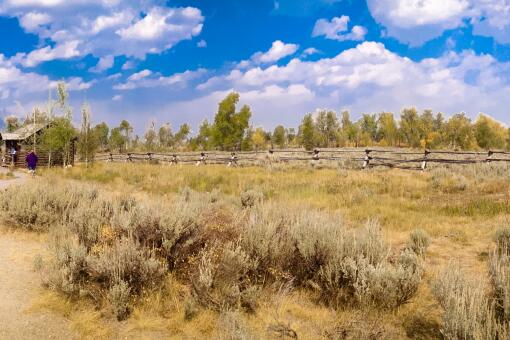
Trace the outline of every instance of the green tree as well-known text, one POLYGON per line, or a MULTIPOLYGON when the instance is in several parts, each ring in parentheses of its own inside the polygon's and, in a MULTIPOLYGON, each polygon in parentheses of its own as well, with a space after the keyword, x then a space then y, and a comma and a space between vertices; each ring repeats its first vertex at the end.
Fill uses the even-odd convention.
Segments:
POLYGON ((64 82, 59 82, 57 85, 57 108, 60 112, 60 116, 52 119, 50 123, 50 127, 44 130, 41 140, 43 144, 49 151, 49 160, 48 164, 51 165, 52 153, 55 152, 59 152, 62 154, 64 167, 69 164, 74 156, 71 149, 71 145, 77 134, 75 129, 72 124, 72 110, 68 103, 69 96, 64 82))
POLYGON ((420 136, 422 141, 421 145, 428 149, 431 145, 431 140, 433 139, 433 135, 432 134, 434 130, 434 118, 433 114, 431 110, 425 110, 420 117, 420 136))
POLYGON ((446 124, 445 129, 445 139, 447 143, 450 148, 455 149, 459 148, 465 150, 471 149, 475 144, 476 141, 474 135, 472 126, 471 121, 464 113, 459 113, 461 114, 456 114, 450 118, 446 124))
POLYGON ((178 146, 182 146, 184 144, 188 137, 191 132, 191 129, 189 125, 187 124, 182 124, 177 132, 174 137, 175 142, 178 146))
POLYGON ((253 149, 253 136, 254 132, 252 127, 249 127, 246 131, 246 132, 241 145, 241 150, 244 151, 252 151, 253 149))
POLYGON ((236 113, 236 106, 238 103, 240 98, 238 93, 232 92, 219 104, 218 110, 215 116, 214 123, 212 130, 212 137, 214 146, 224 150, 233 150, 240 147, 242 141, 249 126, 249 121, 252 115, 250 108, 246 105, 242 107, 240 111, 236 113))
POLYGON ((118 152, 122 152, 122 150, 125 145, 125 138, 120 128, 121 127, 116 127, 112 129, 110 134, 109 143, 108 143, 111 150, 118 150, 118 152))
POLYGON ((18 117, 14 116, 6 116, 4 120, 5 124, 5 128, 7 132, 13 132, 20 128, 21 125, 20 124, 18 117))
POLYGON ((91 112, 90 107, 87 103, 82 106, 82 118, 81 129, 78 138, 78 151, 81 159, 85 161, 86 165, 92 160, 95 153, 99 145, 99 141, 98 136, 95 132, 91 127, 91 112))
POLYGON ((421 136, 420 119, 416 109, 414 108, 407 108, 402 111, 400 123, 400 130, 403 137, 408 146, 416 148, 421 146, 421 136))
MULTIPOLYGON (((52 153, 54 152, 61 153, 63 157, 63 163, 64 167, 71 162, 71 157, 75 157, 71 153, 71 144, 76 136, 76 131, 71 122, 67 117, 58 117, 53 120, 50 127, 43 132, 42 139, 43 145, 52 153)), ((51 153, 50 156, 49 165, 51 165, 51 153)))
POLYGON ((106 150, 108 146, 109 140, 109 129, 108 125, 104 122, 101 123, 96 125, 93 130, 98 140, 99 146, 102 151, 106 150))
POLYGON ((145 134, 145 146, 147 151, 154 151, 155 145, 156 147, 157 136, 158 138, 155 127, 155 123, 153 120, 150 125, 145 134))
POLYGON ((494 148, 498 149, 502 149, 506 147, 507 130, 502 124, 491 118, 481 113, 474 124, 474 132, 475 136, 478 146, 484 149, 490 149, 494 148))
POLYGON ((133 128, 130 123, 126 120, 122 120, 119 126, 121 132, 123 133, 124 137, 125 147, 123 148, 127 151, 129 149, 130 145, 130 140, 131 142, 130 136, 133 130, 133 128))
POLYGON ((343 111, 342 114, 342 134, 347 141, 352 145, 358 146, 359 144, 359 127, 351 121, 349 112, 347 111, 343 111))
POLYGON ((174 142, 173 135, 170 123, 165 123, 167 124, 162 125, 159 130, 158 132, 159 144, 163 147, 168 148, 173 146, 174 142))
POLYGON ((361 132, 361 138, 364 145, 368 145, 372 144, 376 141, 377 137, 377 120, 376 115, 363 114, 359 124, 361 132))
POLYGON ((277 126, 276 126, 272 135, 273 142, 278 148, 282 148, 285 147, 286 139, 286 131, 284 127, 285 126, 279 125, 277 126))
POLYGON ((315 126, 314 121, 311 114, 305 115, 299 128, 299 133, 300 144, 307 150, 312 150, 316 146, 315 131, 315 126))
POLYGON ((398 128, 397 123, 394 117, 393 113, 388 112, 384 112, 379 114, 377 123, 378 131, 377 133, 378 137, 378 141, 382 144, 386 146, 396 146, 398 141, 398 128))
POLYGON ((254 147, 257 151, 263 149, 265 149, 266 143, 266 134, 264 130, 260 127, 256 128, 251 137, 252 143, 254 147))

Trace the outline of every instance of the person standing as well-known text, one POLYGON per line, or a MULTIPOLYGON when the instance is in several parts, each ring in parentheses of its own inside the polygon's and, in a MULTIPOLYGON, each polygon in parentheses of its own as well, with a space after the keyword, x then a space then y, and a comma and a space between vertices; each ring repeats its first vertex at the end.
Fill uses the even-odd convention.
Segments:
POLYGON ((33 175, 31 176, 35 176, 36 167, 37 167, 38 158, 35 152, 36 151, 31 151, 26 157, 26 161, 28 168, 29 172, 33 175))

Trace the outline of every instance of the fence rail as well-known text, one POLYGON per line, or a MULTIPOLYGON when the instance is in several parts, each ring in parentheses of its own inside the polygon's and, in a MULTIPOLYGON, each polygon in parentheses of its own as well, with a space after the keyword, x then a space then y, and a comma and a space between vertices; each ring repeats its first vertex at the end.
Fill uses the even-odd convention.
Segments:
POLYGON ((421 151, 405 149, 357 148, 324 148, 311 151, 300 149, 282 149, 265 151, 231 152, 214 151, 206 152, 185 152, 167 153, 155 152, 141 153, 137 152, 129 153, 117 153, 97 154, 94 160, 109 162, 154 162, 167 163, 171 165, 182 164, 206 165, 211 164, 224 164, 229 166, 248 165, 258 165, 272 163, 310 162, 315 163, 321 162, 348 161, 359 162, 361 168, 384 167, 414 170, 425 170, 429 164, 458 164, 462 165, 495 162, 510 162, 510 152, 498 150, 491 150, 486 152, 470 151, 428 150, 421 151))

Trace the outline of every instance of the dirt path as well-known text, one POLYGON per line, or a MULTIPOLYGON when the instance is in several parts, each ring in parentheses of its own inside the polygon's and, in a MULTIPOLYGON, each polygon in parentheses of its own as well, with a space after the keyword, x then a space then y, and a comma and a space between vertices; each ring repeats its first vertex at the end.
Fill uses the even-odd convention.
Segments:
MULTIPOLYGON (((76 338, 70 330, 68 321, 64 318, 49 312, 30 312, 33 301, 40 295, 42 289, 39 275, 33 269, 34 257, 42 251, 44 246, 41 241, 20 233, 14 233, 0 229, 0 339, 72 339, 76 338)), ((11 185, 18 185, 28 180, 27 176, 21 173, 16 175, 17 179, 0 180, 0 191, 11 185)))

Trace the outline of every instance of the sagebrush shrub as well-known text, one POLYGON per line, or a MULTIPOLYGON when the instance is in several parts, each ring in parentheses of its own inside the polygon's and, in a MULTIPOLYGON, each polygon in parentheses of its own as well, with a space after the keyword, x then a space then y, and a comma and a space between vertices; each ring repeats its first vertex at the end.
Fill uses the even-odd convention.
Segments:
POLYGON ((430 244, 430 237, 427 232, 421 229, 416 229, 411 232, 409 241, 408 242, 407 247, 413 251, 418 255, 423 255, 426 251, 430 244))
POLYGON ((443 315, 443 327, 442 332, 446 339, 503 339, 508 337, 508 325, 500 324, 497 320, 494 305, 487 296, 485 286, 481 280, 477 280, 467 279, 462 272, 458 264, 450 264, 447 269, 441 273, 433 286, 433 291, 445 311, 443 315))
POLYGON ((431 183, 433 188, 440 190, 445 193, 454 193, 461 192, 467 190, 469 183, 466 177, 458 172, 442 167, 433 170, 432 175, 431 183))
POLYGON ((242 192, 240 197, 241 201, 241 205, 245 208, 249 208, 254 206, 262 201, 264 197, 262 193, 258 191, 254 190, 248 190, 243 192, 242 192))
POLYGON ((500 318, 506 322, 510 322, 510 257, 505 253, 496 252, 491 255, 489 265, 489 273, 493 290, 493 296, 495 300, 497 313, 500 318))
POLYGON ((128 317, 130 312, 129 303, 131 291, 130 286, 124 281, 120 280, 112 285, 108 290, 107 298, 116 317, 120 322, 128 317))
POLYGON ((506 254, 510 255, 510 227, 502 227, 497 230, 494 236, 494 240, 496 243, 498 253, 502 254, 506 254))

